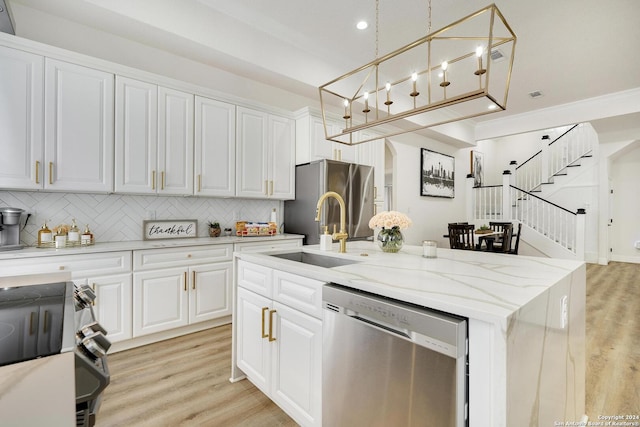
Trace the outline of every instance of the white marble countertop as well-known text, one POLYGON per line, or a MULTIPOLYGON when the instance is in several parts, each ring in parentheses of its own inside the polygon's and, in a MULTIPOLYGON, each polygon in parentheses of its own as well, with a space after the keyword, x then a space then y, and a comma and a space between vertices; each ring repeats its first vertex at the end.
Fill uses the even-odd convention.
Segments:
MULTIPOLYGON (((303 246, 303 251, 318 254, 354 260, 359 262, 353 264, 331 268, 325 268, 270 256, 264 253, 235 253, 238 258, 277 269, 327 282, 332 282, 474 319, 503 324, 510 316, 537 296, 580 268, 584 268, 584 262, 576 261, 438 248, 436 260, 422 257, 422 247, 405 245, 399 253, 391 254, 383 253, 374 242, 347 242, 347 254, 339 254, 335 243, 333 252, 320 251, 318 245, 303 246)), ((269 252, 274 253, 293 252, 289 250, 269 252)))
POLYGON ((139 241, 98 242, 93 245, 67 248, 62 249, 29 247, 20 250, 4 251, 0 251, 0 260, 6 260, 46 256, 69 255, 136 250, 209 245, 265 242, 271 240, 282 240, 299 239, 303 237, 302 235, 289 234, 279 234, 274 236, 254 237, 246 237, 228 236, 213 238, 208 237, 196 238, 157 240, 139 241))

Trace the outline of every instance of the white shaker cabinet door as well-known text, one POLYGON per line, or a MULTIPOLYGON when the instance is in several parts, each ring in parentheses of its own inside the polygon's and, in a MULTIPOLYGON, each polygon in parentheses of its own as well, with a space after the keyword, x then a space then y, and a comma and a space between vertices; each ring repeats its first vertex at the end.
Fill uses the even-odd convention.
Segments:
POLYGON ((206 196, 229 197, 235 195, 236 177, 236 127, 235 106, 230 104, 202 97, 195 96, 195 122, 194 191, 195 195, 206 196))
POLYGON ((43 83, 43 57, 18 50, 0 46, 0 153, 0 188, 23 189, 41 189, 43 185, 43 104, 44 100, 43 83))
POLYGON ((137 273, 133 274, 133 336, 136 337, 188 325, 188 268, 173 268, 137 273))
POLYGON ((191 267, 190 272, 189 311, 189 323, 191 324, 217 318, 232 313, 231 290, 232 264, 231 262, 213 264, 191 267))
POLYGON ((270 153, 269 190, 269 197, 280 199, 295 199, 295 122, 290 119, 282 117, 270 115, 269 118, 270 153))
POLYGON ((268 154, 268 128, 267 124, 268 114, 266 113, 245 108, 237 107, 237 170, 236 195, 240 197, 263 198, 268 197, 268 169, 269 165, 268 154))
POLYGON ((45 189, 56 190, 88 192, 113 192, 114 154, 114 74, 47 58, 45 65, 45 189))
POLYGON ((135 193, 139 194, 156 193, 157 185, 158 108, 157 85, 119 76, 116 77, 115 118, 115 191, 121 193, 135 193))
POLYGON ((107 331, 107 337, 111 343, 126 340, 132 338, 132 274, 124 274, 101 277, 87 278, 87 284, 93 288, 96 294, 96 298, 94 302, 94 311, 96 314, 97 320, 107 331))
POLYGON ((237 322, 237 337, 236 341, 237 365, 262 392, 269 395, 271 346, 268 338, 269 314, 273 302, 268 299, 243 288, 239 287, 237 291, 237 310, 234 321, 237 322))
POLYGON ((322 321, 302 313, 276 301, 274 305, 276 323, 274 336, 276 345, 272 346, 271 370, 272 374, 271 395, 274 401, 302 425, 309 426, 321 426, 322 400, 322 321))
POLYGON ((158 194, 193 195, 193 150, 194 146, 193 127, 194 95, 171 89, 158 87, 158 149, 159 189, 158 194))

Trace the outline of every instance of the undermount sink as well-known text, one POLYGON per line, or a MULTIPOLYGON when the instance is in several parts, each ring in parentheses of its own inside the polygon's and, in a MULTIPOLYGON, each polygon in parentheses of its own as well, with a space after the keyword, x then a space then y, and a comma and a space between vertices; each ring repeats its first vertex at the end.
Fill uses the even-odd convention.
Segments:
POLYGON ((327 256, 304 252, 290 252, 292 253, 271 254, 271 256, 307 264, 309 264, 326 268, 330 268, 357 263, 358 261, 351 260, 327 256))

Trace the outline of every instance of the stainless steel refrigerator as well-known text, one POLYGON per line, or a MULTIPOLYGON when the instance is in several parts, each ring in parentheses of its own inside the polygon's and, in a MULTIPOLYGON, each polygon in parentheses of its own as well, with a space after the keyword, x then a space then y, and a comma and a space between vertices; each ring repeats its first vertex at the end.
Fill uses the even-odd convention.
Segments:
POLYGON ((350 240, 363 240, 373 236, 373 232, 368 225, 369 221, 374 214, 374 167, 329 160, 321 160, 296 166, 295 178, 296 182, 295 199, 284 203, 284 228, 287 233, 303 234, 305 237, 304 244, 318 244, 323 225, 327 225, 332 234, 334 225, 338 231, 340 227, 340 209, 339 204, 335 198, 327 198, 323 205, 320 223, 315 221, 317 202, 321 195, 328 191, 333 191, 341 195, 345 202, 346 208, 346 228, 350 240))

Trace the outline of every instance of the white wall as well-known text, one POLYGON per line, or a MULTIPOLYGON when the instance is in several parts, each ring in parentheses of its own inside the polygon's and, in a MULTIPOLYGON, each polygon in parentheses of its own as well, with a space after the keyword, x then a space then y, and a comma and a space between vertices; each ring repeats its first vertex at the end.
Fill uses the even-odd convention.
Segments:
POLYGON ((393 178, 394 210, 406 213, 412 220, 414 225, 403 231, 406 243, 419 245, 424 240, 437 240, 439 247, 449 248, 448 240, 442 237, 447 233, 447 222, 467 221, 465 204, 466 190, 465 178, 468 171, 468 150, 458 150, 451 146, 413 134, 409 134, 391 138, 390 143, 395 154, 393 168, 393 178), (420 148, 425 148, 455 157, 455 195, 454 199, 434 197, 425 197, 420 195, 420 148))

